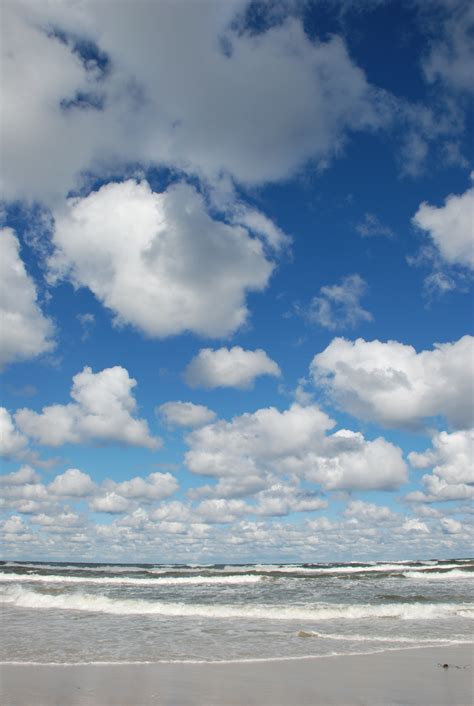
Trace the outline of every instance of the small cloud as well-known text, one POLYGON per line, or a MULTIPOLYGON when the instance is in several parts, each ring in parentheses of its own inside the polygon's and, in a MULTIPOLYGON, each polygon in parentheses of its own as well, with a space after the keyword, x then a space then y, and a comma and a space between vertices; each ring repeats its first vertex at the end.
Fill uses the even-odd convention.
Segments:
POLYGON ((356 225, 356 230, 360 235, 362 237, 385 237, 392 238, 395 234, 391 228, 383 224, 375 214, 367 212, 361 222, 356 225))
POLYGON ((364 321, 369 322, 373 320, 372 314, 361 306, 360 300, 366 293, 368 288, 366 281, 357 274, 353 274, 342 279, 339 284, 321 287, 320 294, 312 299, 309 306, 303 313, 304 317, 309 322, 331 330, 351 328, 364 321))
POLYGON ((88 339, 95 324, 95 316, 91 313, 85 313, 81 314, 78 314, 76 318, 79 322, 81 326, 82 330, 81 340, 84 341, 88 339))

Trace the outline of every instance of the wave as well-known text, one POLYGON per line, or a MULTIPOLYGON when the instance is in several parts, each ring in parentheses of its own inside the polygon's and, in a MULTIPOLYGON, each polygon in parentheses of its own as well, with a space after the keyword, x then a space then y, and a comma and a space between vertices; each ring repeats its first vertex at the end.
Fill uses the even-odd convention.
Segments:
POLYGON ((306 606, 285 607, 277 605, 224 605, 192 603, 192 604, 151 601, 140 599, 119 599, 79 592, 55 595, 39 592, 18 586, 7 586, 0 594, 0 603, 26 608, 71 610, 122 615, 153 615, 167 617, 196 617, 230 619, 234 618, 276 620, 305 620, 309 621, 330 620, 359 620, 379 618, 410 620, 434 620, 456 616, 474 618, 474 608, 469 604, 433 604, 415 603, 411 604, 373 605, 367 604, 357 605, 320 603, 310 607, 306 606))
POLYGON ((474 572, 461 569, 453 569, 441 572, 435 571, 418 572, 412 571, 407 571, 402 574, 405 578, 420 580, 437 580, 460 579, 466 579, 470 580, 474 579, 474 572))
POLYGON ((264 577, 253 575, 231 576, 198 576, 166 577, 158 576, 152 579, 148 578, 110 577, 67 576, 55 575, 23 574, 10 574, 0 572, 0 583, 14 582, 19 583, 48 583, 73 584, 118 585, 151 586, 176 585, 204 585, 208 584, 231 585, 253 584, 261 581, 264 577))
POLYGON ((327 639, 336 641, 355 642, 372 642, 395 643, 422 645, 430 645, 441 644, 445 645, 452 644, 473 644, 473 639, 467 640, 465 636, 446 638, 413 638, 401 636, 391 637, 392 636, 348 634, 346 635, 338 634, 324 633, 317 631, 307 630, 302 630, 298 632, 297 636, 307 638, 316 638, 327 639))

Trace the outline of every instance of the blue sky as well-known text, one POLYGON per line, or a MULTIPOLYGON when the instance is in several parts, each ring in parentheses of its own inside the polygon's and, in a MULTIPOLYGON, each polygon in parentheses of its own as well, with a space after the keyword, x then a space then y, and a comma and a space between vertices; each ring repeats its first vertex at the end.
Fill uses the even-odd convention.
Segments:
POLYGON ((473 339, 472 334, 473 209, 472 110, 473 9, 463 0, 291 2, 124 2, 114 5, 96 0, 47 4, 18 0, 3 5, 2 229, 1 358, 2 531, 6 558, 131 561, 319 561, 468 555, 472 542, 473 339))

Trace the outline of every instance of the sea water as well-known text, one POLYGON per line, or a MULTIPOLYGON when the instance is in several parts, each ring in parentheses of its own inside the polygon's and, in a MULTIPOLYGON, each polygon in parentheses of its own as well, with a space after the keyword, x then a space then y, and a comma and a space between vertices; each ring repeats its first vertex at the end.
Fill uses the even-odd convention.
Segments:
POLYGON ((2 636, 0 647, 0 662, 68 663, 248 660, 363 653, 420 646, 439 646, 472 643, 474 610, 473 593, 474 559, 355 563, 212 565, 126 565, 67 563, 0 562, 0 597, 2 636))

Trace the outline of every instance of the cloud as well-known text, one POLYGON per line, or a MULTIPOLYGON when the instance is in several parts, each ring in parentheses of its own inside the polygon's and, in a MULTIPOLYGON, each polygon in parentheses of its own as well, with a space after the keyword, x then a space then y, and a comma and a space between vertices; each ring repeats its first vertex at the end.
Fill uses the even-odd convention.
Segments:
POLYGON ((43 408, 41 414, 26 408, 16 411, 15 420, 21 431, 45 446, 60 446, 67 443, 116 443, 155 449, 161 445, 161 439, 150 435, 147 422, 134 416, 137 405, 132 393, 137 381, 130 377, 127 370, 116 365, 94 374, 89 366, 74 376, 71 394, 74 402, 64 405, 57 404, 43 408))
POLYGON ((320 295, 312 299, 308 308, 304 313, 305 318, 310 322, 331 330, 353 328, 361 322, 373 320, 372 314, 361 306, 360 300, 367 291, 367 283, 359 275, 355 274, 343 278, 340 284, 320 287, 320 295))
POLYGON ((324 388, 332 399, 343 409, 356 416, 390 427, 411 427, 421 425, 425 419, 442 415, 455 427, 464 428, 472 425, 473 411, 472 371, 474 356, 474 337, 465 336, 454 343, 435 344, 434 349, 418 352, 412 347, 395 341, 366 341, 360 338, 354 341, 336 337, 323 352, 316 355, 311 364, 311 372, 316 385, 324 388))
POLYGON ((388 122, 384 95, 369 85, 363 70, 352 61, 342 37, 332 36, 325 41, 309 39, 300 20, 288 17, 257 33, 235 19, 245 2, 185 4, 145 3, 138 13, 133 2, 120 2, 112 16, 106 4, 42 4, 21 0, 5 4, 4 73, 4 187, 8 198, 52 199, 73 189, 81 174, 91 170, 102 172, 118 163, 165 164, 212 180, 224 173, 241 183, 253 185, 290 177, 310 159, 325 164, 339 153, 351 132, 373 130, 388 122), (87 43, 95 55, 86 57, 82 48, 87 43), (176 59, 176 46, 181 47, 179 63, 176 59), (37 81, 37 75, 49 77, 47 81, 37 81), (47 160, 52 169, 41 169, 47 160))
POLYGON ((356 231, 363 237, 385 237, 390 238, 394 236, 393 230, 389 227, 380 222, 379 218, 373 213, 367 212, 364 217, 363 221, 362 221, 356 225, 356 231))
POLYGON ((11 486, 20 486, 24 484, 36 483, 40 480, 40 476, 36 473, 32 467, 28 466, 23 466, 17 471, 1 476, 0 477, 0 485, 11 486))
POLYGON ((276 362, 269 358, 265 351, 258 349, 253 351, 243 349, 239 345, 230 349, 224 348, 213 350, 209 348, 201 349, 196 357, 191 360, 186 369, 185 374, 186 382, 192 387, 216 388, 221 387, 232 387, 245 390, 253 387, 256 377, 263 375, 281 376, 281 372, 276 362))
POLYGON ((184 183, 178 183, 161 193, 153 192, 146 181, 129 180, 122 183, 111 183, 83 198, 69 199, 66 208, 55 214, 54 242, 56 250, 49 262, 50 277, 54 281, 68 279, 77 287, 88 287, 102 303, 113 312, 116 325, 131 324, 150 337, 165 337, 191 331, 203 336, 216 337, 228 335, 245 323, 248 317, 246 294, 250 291, 260 291, 265 288, 275 265, 266 255, 262 242, 240 226, 231 226, 208 216, 203 198, 194 188, 184 183))
POLYGON ((446 198, 444 206, 440 207, 431 206, 425 202, 421 204, 412 220, 415 226, 427 232, 444 261, 450 265, 460 265, 474 270, 474 237, 473 233, 474 211, 474 186, 459 195, 451 195, 446 198))
POLYGON ((184 458, 190 472, 219 479, 219 483, 230 482, 230 489, 235 478, 238 489, 243 483, 246 493, 264 490, 285 476, 300 478, 320 485, 327 490, 344 489, 395 489, 407 480, 407 471, 400 449, 381 438, 368 442, 361 434, 346 430, 340 430, 330 435, 325 434, 336 424, 315 405, 303 407, 294 403, 289 409, 282 412, 272 407, 241 415, 229 422, 219 421, 190 433, 186 438, 189 449, 184 458), (245 488, 245 478, 250 479, 250 488, 245 488))
POLYGON ((77 469, 69 469, 62 474, 57 475, 48 488, 49 492, 60 497, 78 497, 80 498, 89 496, 95 492, 96 486, 89 475, 77 469))
POLYGON ((37 302, 37 292, 33 279, 28 275, 20 255, 20 244, 13 230, 9 228, 2 228, 0 232, 1 255, 0 262, 0 369, 10 363, 34 358, 53 349, 55 344, 52 338, 54 331, 54 327, 50 319, 44 316, 37 302))
POLYGON ((156 411, 169 426, 184 427, 198 427, 213 421, 216 416, 215 412, 203 405, 194 404, 190 402, 171 401, 161 405, 156 411))
POLYGON ((438 22, 438 27, 441 27, 441 35, 433 41, 428 55, 425 59, 423 65, 425 77, 430 84, 440 81, 450 90, 456 92, 470 92, 474 91, 472 79, 472 67, 474 60, 474 43, 473 39, 474 21, 474 8, 470 2, 458 2, 456 3, 446 3, 446 10, 444 22, 438 22))
POLYGON ((432 448, 422 453, 414 452, 410 453, 408 457, 411 465, 418 469, 432 468, 432 473, 423 476, 422 481, 426 492, 415 491, 407 495, 407 500, 418 502, 436 502, 446 500, 460 500, 474 497, 474 472, 473 468, 474 448, 474 430, 470 429, 451 433, 444 431, 434 433, 432 439, 432 448))
POLYGON ((116 483, 108 480, 104 487, 108 490, 111 490, 121 496, 132 499, 159 500, 166 498, 173 494, 179 487, 178 481, 172 474, 155 472, 144 478, 138 476, 126 481, 120 483, 116 483))
POLYGON ((27 446, 28 440, 21 432, 16 429, 13 419, 7 409, 3 407, 0 407, 0 455, 7 458, 14 457, 21 453, 25 448, 27 446))

